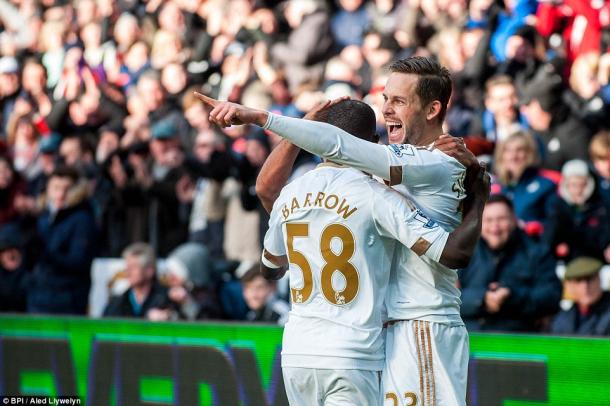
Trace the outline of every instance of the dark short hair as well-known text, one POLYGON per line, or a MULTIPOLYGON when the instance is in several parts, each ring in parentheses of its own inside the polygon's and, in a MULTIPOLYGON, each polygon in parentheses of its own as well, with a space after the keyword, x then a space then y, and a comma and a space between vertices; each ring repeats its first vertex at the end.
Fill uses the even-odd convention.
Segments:
POLYGON ((265 279, 263 275, 260 270, 260 264, 257 263, 249 268, 243 275, 240 279, 240 280, 243 286, 244 285, 251 282, 260 277, 264 279, 267 283, 272 284, 274 284, 266 279, 265 279))
POLYGON ((361 101, 355 100, 344 100, 330 107, 328 110, 327 122, 359 138, 372 142, 376 142, 376 118, 373 109, 367 104, 361 101))
POLYGON ((56 167, 49 177, 49 179, 54 177, 65 178, 70 178, 73 183, 76 183, 79 179, 79 174, 77 170, 71 167, 65 165, 61 165, 56 167))
POLYGON ((442 66, 433 59, 417 56, 393 61, 389 67, 390 72, 395 73, 413 74, 418 76, 419 78, 416 88, 416 93, 421 101, 422 105, 426 105, 436 100, 440 101, 441 107, 439 116, 440 122, 444 120, 452 91, 452 82, 451 75, 448 69, 442 66))
POLYGON ((486 204, 488 205, 494 203, 500 203, 504 204, 509 208, 511 212, 514 212, 514 207, 513 203, 511 199, 505 195, 501 194, 497 193, 499 194, 491 194, 486 204))

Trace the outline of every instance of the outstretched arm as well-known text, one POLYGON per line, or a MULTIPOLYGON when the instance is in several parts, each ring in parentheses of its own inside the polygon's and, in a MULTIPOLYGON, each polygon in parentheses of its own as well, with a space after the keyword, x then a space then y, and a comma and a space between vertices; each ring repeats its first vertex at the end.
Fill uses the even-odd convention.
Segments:
POLYGON ((212 108, 210 115, 210 121, 222 127, 226 127, 231 125, 248 124, 258 125, 275 133, 309 152, 340 164, 345 164, 390 181, 390 153, 387 147, 359 139, 339 128, 326 123, 280 116, 260 110, 251 109, 235 103, 220 102, 199 93, 195 93, 198 98, 212 108))
POLYGON ((444 249, 440 262, 452 269, 463 268, 467 266, 470 261, 473 252, 481 233, 482 215, 484 206, 489 196, 490 186, 490 178, 486 171, 483 165, 479 170, 475 170, 467 175, 472 181, 468 182, 467 197, 464 202, 464 217, 461 225, 450 234, 444 249))
MULTIPOLYGON (((270 213, 274 203, 290 176, 295 162, 301 149, 284 139, 272 152, 265 162, 257 178, 256 185, 256 192, 265 210, 270 213)), ((339 102, 347 99, 345 96, 334 100, 320 103, 305 116, 304 119, 318 121, 325 120, 325 113, 326 109, 339 102)))

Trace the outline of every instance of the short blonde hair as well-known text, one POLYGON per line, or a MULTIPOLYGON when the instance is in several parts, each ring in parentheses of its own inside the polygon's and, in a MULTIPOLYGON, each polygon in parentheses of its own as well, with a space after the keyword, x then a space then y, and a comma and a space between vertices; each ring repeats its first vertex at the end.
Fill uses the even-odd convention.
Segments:
POLYGON ((598 71, 600 59, 600 55, 597 53, 586 53, 577 57, 573 63, 570 72, 569 83, 570 87, 578 94, 580 94, 582 81, 582 77, 588 74, 595 77, 596 80, 599 80, 598 75, 598 71))
POLYGON ((502 157, 508 144, 516 142, 522 143, 526 148, 528 155, 527 167, 538 165, 539 161, 538 147, 534 138, 529 132, 523 131, 518 131, 511 134, 497 144, 494 155, 495 171, 501 183, 506 184, 513 180, 514 180, 508 170, 503 166, 502 157))

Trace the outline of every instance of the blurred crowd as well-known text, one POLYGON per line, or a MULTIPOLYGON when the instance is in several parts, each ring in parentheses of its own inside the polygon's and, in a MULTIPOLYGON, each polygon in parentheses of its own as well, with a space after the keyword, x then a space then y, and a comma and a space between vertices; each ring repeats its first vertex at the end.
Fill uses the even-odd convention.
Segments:
MULTIPOLYGON (((0 0, 0 311, 85 314, 91 281, 90 268, 95 257, 124 257, 130 289, 109 301, 105 315, 147 317, 153 319, 231 319, 282 322, 288 309, 286 290, 259 277, 255 271, 268 218, 255 193, 256 175, 279 138, 260 129, 241 126, 220 129, 208 123, 206 107, 193 97, 193 91, 299 118, 320 101, 346 95, 366 101, 376 111, 382 143, 387 134, 381 113, 388 62, 418 54, 438 59, 453 74, 454 90, 445 125, 447 132, 464 138, 469 148, 492 169, 494 196, 485 209, 482 236, 470 266, 460 272, 464 318, 471 330, 542 331, 610 335, 609 299, 600 287, 599 268, 610 259, 610 0, 0 0), (559 260, 569 265, 564 288, 554 273, 559 260), (562 313, 573 311, 571 329, 555 330, 562 313), (156 258, 170 258, 167 272, 157 277, 156 258), (558 314, 561 297, 573 300, 574 306, 558 314)), ((303 152, 296 161, 293 178, 315 167, 319 159, 303 152)))

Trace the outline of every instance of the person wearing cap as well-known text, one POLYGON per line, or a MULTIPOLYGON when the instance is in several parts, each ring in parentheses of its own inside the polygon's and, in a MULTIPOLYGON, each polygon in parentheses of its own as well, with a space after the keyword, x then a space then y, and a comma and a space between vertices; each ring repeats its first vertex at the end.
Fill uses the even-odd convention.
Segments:
POLYGON ((563 257, 567 260, 583 256, 591 257, 610 262, 610 206, 604 202, 597 190, 595 181, 589 170, 587 163, 581 160, 571 160, 564 165, 562 171, 562 177, 559 187, 559 194, 561 198, 556 200, 549 219, 547 232, 557 256, 563 257))
POLYGON ((469 265, 458 272, 462 296, 461 315, 469 331, 494 331, 531 332, 538 331, 541 319, 556 313, 561 297, 561 284, 555 273, 556 262, 548 247, 527 236, 523 231, 518 228, 511 201, 503 195, 491 195, 483 210, 481 236, 469 265))
POLYGON ((591 130, 587 128, 562 100, 564 88, 561 78, 555 74, 550 74, 541 70, 541 74, 531 81, 522 93, 521 105, 521 111, 525 116, 530 127, 535 134, 541 141, 544 146, 542 153, 542 167, 548 169, 559 171, 565 162, 574 159, 581 159, 586 160, 588 156, 588 146, 591 135, 591 130))
POLYGON ((151 140, 149 145, 152 162, 144 158, 130 157, 129 161, 134 171, 134 181, 129 190, 139 196, 139 202, 148 205, 148 240, 159 256, 164 257, 172 250, 187 239, 188 226, 186 216, 181 216, 181 205, 176 193, 176 186, 184 171, 182 167, 183 156, 178 135, 178 130, 173 121, 168 119, 153 124, 151 130, 151 140))
POLYGON ((564 287, 566 292, 573 300, 573 305, 570 309, 559 312, 552 322, 551 331, 554 334, 591 335, 610 336, 610 292, 604 292, 601 286, 600 271, 603 265, 601 261, 588 257, 579 257, 570 262, 566 267, 564 287))

